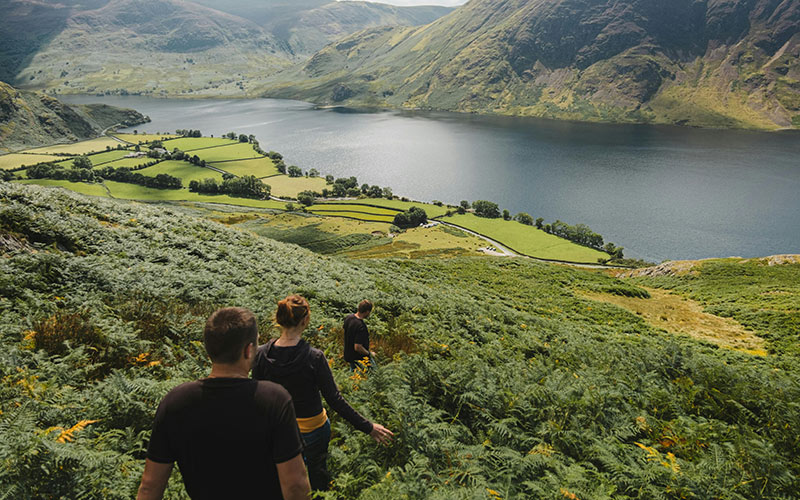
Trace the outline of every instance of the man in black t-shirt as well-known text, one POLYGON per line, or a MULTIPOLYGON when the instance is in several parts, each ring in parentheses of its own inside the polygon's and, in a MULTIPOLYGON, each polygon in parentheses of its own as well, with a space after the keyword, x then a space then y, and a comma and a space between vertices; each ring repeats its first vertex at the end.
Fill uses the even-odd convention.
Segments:
POLYGON ((375 353, 369 350, 370 345, 368 329, 364 321, 371 314, 373 307, 372 303, 368 300, 363 300, 359 303, 357 313, 348 315, 344 321, 344 357, 345 361, 349 362, 352 370, 355 370, 363 358, 369 358, 369 366, 375 366, 374 357, 375 353))
POLYGON ((162 499, 174 462, 178 463, 187 492, 193 500, 202 499, 252 498, 296 500, 310 498, 310 488, 302 456, 302 444, 291 399, 287 391, 273 382, 251 380, 248 375, 257 351, 257 322, 251 311, 240 308, 227 308, 216 311, 207 321, 204 332, 204 343, 213 366, 208 378, 182 384, 170 391, 162 400, 156 413, 144 471, 138 493, 137 500, 162 499))

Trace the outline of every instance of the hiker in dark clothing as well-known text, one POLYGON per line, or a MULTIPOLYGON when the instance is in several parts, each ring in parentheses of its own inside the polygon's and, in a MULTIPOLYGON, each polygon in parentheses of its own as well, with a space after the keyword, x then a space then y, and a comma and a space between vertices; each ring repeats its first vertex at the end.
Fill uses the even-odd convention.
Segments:
POLYGON ((381 425, 370 422, 353 409, 343 398, 333 378, 329 365, 322 351, 312 347, 300 337, 310 322, 310 310, 307 300, 294 294, 279 302, 275 319, 281 330, 281 335, 259 348, 252 373, 253 378, 273 381, 283 386, 292 397, 298 425, 305 445, 304 455, 312 490, 327 490, 330 482, 330 476, 327 469, 328 446, 331 434, 329 421, 320 397, 321 392, 329 406, 359 430, 370 435, 379 443, 390 443, 393 433, 381 425))
POLYGON ((373 309, 373 305, 370 301, 365 299, 358 304, 357 312, 346 317, 344 321, 344 360, 350 363, 351 371, 365 364, 364 358, 368 358, 369 362, 366 366, 370 368, 376 366, 374 359, 375 353, 369 350, 370 345, 369 338, 369 332, 364 320, 369 317, 373 309))
POLYGON ((163 398, 156 413, 137 500, 161 500, 174 464, 178 463, 186 491, 191 499, 258 498, 294 500, 309 499, 310 487, 301 453, 303 446, 289 393, 278 384, 250 379, 248 375, 257 352, 258 329, 255 316, 248 310, 240 308, 226 308, 215 311, 205 324, 204 343, 212 364, 209 377, 179 385, 163 398))

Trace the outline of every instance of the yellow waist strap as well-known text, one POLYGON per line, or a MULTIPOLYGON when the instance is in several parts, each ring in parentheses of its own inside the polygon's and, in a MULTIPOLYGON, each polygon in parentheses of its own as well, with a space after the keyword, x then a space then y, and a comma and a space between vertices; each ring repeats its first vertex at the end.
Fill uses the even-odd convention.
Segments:
POLYGON ((296 419, 299 429, 301 433, 308 433, 320 428, 324 425, 327 420, 327 415, 325 409, 323 408, 322 412, 316 416, 304 418, 298 418, 296 419))

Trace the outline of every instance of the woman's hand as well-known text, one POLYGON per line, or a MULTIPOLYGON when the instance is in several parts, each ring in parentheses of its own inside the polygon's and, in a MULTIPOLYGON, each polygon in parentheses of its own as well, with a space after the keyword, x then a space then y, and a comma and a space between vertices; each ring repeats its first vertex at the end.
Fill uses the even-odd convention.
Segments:
POLYGON ((373 429, 370 433, 370 436, 377 442, 383 444, 390 444, 394 435, 390 430, 379 424, 373 422, 373 429))

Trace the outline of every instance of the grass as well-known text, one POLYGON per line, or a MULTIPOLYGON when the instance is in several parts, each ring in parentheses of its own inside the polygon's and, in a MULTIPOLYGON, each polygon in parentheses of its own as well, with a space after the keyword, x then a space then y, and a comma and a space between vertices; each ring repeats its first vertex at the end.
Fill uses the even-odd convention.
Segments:
POLYGON ((68 154, 81 155, 95 152, 106 151, 106 146, 113 148, 120 144, 117 140, 109 137, 103 137, 69 144, 61 144, 42 147, 25 151, 27 153, 33 153, 68 154))
POLYGON ((215 203, 247 207, 269 209, 285 209, 285 203, 267 200, 260 200, 232 197, 225 195, 210 195, 194 193, 185 188, 177 190, 166 189, 164 190, 149 188, 132 184, 122 183, 111 181, 104 182, 114 198, 144 201, 181 201, 207 203, 215 203))
POLYGON ((235 143, 233 144, 205 149, 194 152, 197 156, 209 163, 231 160, 237 160, 257 158, 263 157, 256 152, 251 144, 247 143, 235 143))
POLYGON ((713 343, 722 347, 765 356, 764 340, 745 328, 733 319, 713 315, 703 311, 703 307, 695 301, 662 290, 648 289, 651 298, 639 298, 603 293, 584 293, 587 298, 597 301, 613 304, 635 313, 656 328, 664 330, 674 334, 687 335, 693 338, 713 343))
MULTIPOLYGON (((273 196, 284 198, 296 198, 297 194, 303 191, 314 191, 319 192, 326 187, 326 182, 324 178, 299 177, 293 178, 286 175, 278 175, 262 180, 267 184, 271 186, 271 191, 273 196)), ((225 167, 218 164, 215 165, 224 169, 225 167)))
POLYGON ((311 213, 315 213, 319 215, 335 217, 342 217, 373 222, 380 222, 390 224, 393 222, 394 216, 378 215, 355 211, 345 211, 315 212, 310 210, 311 213))
POLYGON ((124 158, 102 164, 101 167, 110 167, 119 168, 123 167, 128 168, 135 168, 142 165, 154 160, 146 157, 141 157, 139 158, 124 158))
POLYGON ((257 158, 259 159, 229 161, 210 164, 213 166, 220 169, 235 175, 240 176, 252 175, 261 178, 275 175, 279 173, 272 160, 268 158, 257 158))
POLYGON ((159 164, 137 171, 146 176, 155 176, 159 174, 166 174, 180 178, 183 182, 184 186, 188 186, 189 182, 193 180, 201 180, 207 178, 212 178, 218 181, 222 181, 222 174, 211 169, 198 166, 182 161, 171 160, 158 163, 159 164))
POLYGON ((374 199, 368 199, 338 202, 336 203, 342 203, 360 205, 369 205, 395 209, 405 211, 414 206, 424 209, 429 218, 433 218, 443 216, 449 209, 445 206, 440 207, 432 204, 420 202, 407 202, 393 199, 389 200, 385 198, 376 198, 374 199))
POLYGON ((167 141, 163 141, 163 145, 167 150, 172 151, 175 147, 182 151, 192 151, 200 149, 220 146, 233 145, 239 142, 228 139, 208 137, 202 137, 200 138, 181 138, 171 139, 167 141))
POLYGON ((173 134, 127 134, 115 133, 111 136, 118 138, 123 141, 129 142, 134 144, 147 143, 157 140, 164 140, 177 137, 179 137, 173 134))
POLYGON ((40 179, 35 179, 33 180, 28 180, 14 181, 23 184, 34 184, 49 187, 59 187, 83 194, 87 195, 103 197, 109 197, 109 195, 105 188, 100 184, 85 183, 79 182, 77 183, 64 180, 40 179))
POLYGON ((62 159, 62 157, 52 155, 30 154, 11 153, 11 154, 0 155, 0 169, 5 170, 11 170, 19 168, 23 166, 31 166, 40 163, 48 162, 62 159))
POLYGON ((314 217, 302 214, 284 213, 280 214, 255 216, 251 214, 236 215, 222 214, 215 219, 221 222, 238 224, 260 235, 288 243, 294 243, 319 253, 340 254, 356 258, 385 258, 389 257, 414 258, 438 256, 477 255, 478 248, 485 245, 482 239, 442 226, 427 229, 415 228, 399 234, 392 238, 388 238, 388 228, 385 223, 367 222, 337 217, 314 217))
POLYGON ((334 212, 341 211, 349 211, 365 213, 375 215, 384 215, 393 217, 399 212, 395 210, 376 207, 360 206, 344 203, 323 203, 313 205, 307 210, 317 213, 322 213, 330 211, 334 212))
POLYGON ((529 256, 538 258, 583 263, 597 263, 599 258, 609 258, 606 253, 585 247, 547 233, 532 226, 527 226, 515 221, 506 221, 502 219, 491 219, 483 218, 470 214, 463 214, 441 219, 444 221, 473 231, 493 239, 508 247, 516 252, 529 256))

